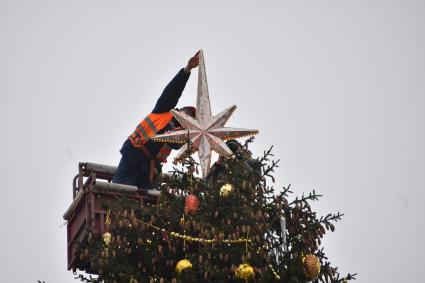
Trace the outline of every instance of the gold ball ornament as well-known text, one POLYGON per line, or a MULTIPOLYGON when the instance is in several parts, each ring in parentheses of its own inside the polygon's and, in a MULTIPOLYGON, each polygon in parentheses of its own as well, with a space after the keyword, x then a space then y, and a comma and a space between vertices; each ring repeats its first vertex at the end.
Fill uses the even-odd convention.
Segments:
POLYGON ((312 254, 310 254, 303 257, 302 258, 302 263, 304 268, 304 272, 308 280, 313 280, 317 278, 320 273, 320 269, 321 267, 320 262, 316 256, 312 254))
POLYGON ((189 268, 190 270, 192 267, 192 265, 190 261, 186 259, 184 259, 180 260, 176 265, 175 271, 179 274, 184 270, 189 268))
POLYGON ((111 242, 112 236, 110 232, 105 232, 103 235, 103 240, 106 246, 109 246, 111 242))
POLYGON ((234 189, 232 185, 228 183, 226 184, 224 184, 220 189, 220 197, 224 197, 225 198, 231 195, 234 189))
POLYGON ((254 279, 255 275, 253 267, 246 263, 239 265, 235 272, 235 274, 237 278, 242 280, 247 281, 254 279))

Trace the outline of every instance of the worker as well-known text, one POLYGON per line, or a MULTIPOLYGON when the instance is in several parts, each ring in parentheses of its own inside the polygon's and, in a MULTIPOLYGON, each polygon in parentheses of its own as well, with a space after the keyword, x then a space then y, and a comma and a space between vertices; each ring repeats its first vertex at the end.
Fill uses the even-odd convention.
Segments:
MULTIPOLYGON (((180 125, 170 112, 170 110, 175 108, 189 78, 192 69, 199 65, 199 50, 194 56, 189 59, 186 67, 181 69, 173 79, 168 84, 163 91, 151 113, 139 123, 134 131, 124 143, 120 151, 122 156, 119 164, 113 178, 112 182, 116 183, 136 186, 140 189, 151 189, 162 168, 162 163, 166 162, 166 160, 172 149, 178 149, 183 145, 158 142, 152 141, 151 138, 155 135, 180 129, 180 125)), ((189 115, 195 118, 196 112, 195 107, 187 106, 177 110, 189 115)))

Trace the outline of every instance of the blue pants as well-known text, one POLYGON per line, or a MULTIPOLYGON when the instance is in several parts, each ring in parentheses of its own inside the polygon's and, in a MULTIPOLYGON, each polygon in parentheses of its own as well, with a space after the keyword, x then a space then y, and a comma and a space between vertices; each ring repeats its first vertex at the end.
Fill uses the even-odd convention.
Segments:
POLYGON ((144 154, 141 150, 134 148, 130 141, 126 140, 123 145, 121 152, 122 156, 117 169, 114 175, 112 182, 121 184, 130 185, 136 186, 141 189, 149 189, 152 187, 152 183, 149 182, 149 163, 150 161, 144 154))

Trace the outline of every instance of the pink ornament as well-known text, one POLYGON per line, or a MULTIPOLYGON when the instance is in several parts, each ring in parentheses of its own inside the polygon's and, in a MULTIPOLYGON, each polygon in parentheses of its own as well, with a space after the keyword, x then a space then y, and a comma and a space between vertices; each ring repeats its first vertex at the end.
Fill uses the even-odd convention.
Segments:
POLYGON ((200 203, 198 197, 192 194, 191 194, 187 196, 185 200, 185 213, 191 214, 189 213, 196 213, 199 208, 200 203))

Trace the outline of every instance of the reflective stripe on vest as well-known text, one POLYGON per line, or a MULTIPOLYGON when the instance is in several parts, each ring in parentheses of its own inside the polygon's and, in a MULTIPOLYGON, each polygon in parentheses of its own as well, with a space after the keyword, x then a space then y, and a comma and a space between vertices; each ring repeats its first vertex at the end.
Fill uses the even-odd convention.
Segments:
POLYGON ((132 144, 137 148, 146 143, 152 137, 158 132, 166 126, 172 119, 172 115, 169 111, 164 113, 158 113, 160 114, 152 113, 150 114, 144 119, 140 122, 134 131, 129 137, 132 144))

